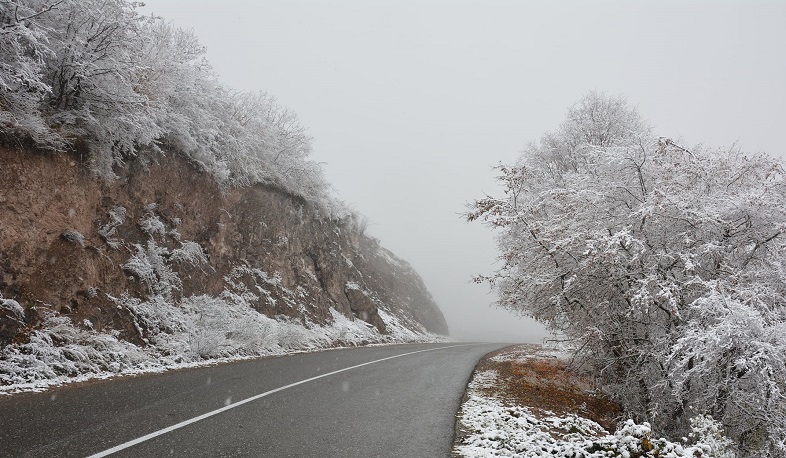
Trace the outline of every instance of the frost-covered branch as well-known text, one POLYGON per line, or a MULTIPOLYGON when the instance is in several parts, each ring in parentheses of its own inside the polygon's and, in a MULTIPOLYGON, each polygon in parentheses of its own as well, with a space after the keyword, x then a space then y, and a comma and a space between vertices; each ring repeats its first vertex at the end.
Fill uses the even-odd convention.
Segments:
POLYGON ((339 219, 351 210, 335 199, 319 164, 311 159, 312 141, 296 116, 264 92, 238 92, 225 87, 217 79, 205 57, 205 51, 194 35, 158 18, 138 14, 138 3, 125 0, 4 0, 0 2, 0 141, 31 142, 42 149, 78 151, 86 166, 103 179, 114 179, 130 158, 144 156, 147 163, 160 154, 178 154, 225 186, 270 185, 307 200, 325 217, 339 219))
POLYGON ((561 127, 526 149, 516 165, 499 167, 505 196, 481 198, 470 207, 466 219, 480 221, 496 229, 503 267, 488 277, 503 307, 532 315, 575 342, 581 360, 596 368, 607 390, 615 394, 633 416, 677 437, 688 429, 688 417, 706 413, 721 421, 740 449, 754 451, 752 456, 782 456, 785 446, 776 438, 786 436, 786 366, 781 355, 786 354, 786 243, 781 235, 786 225, 786 185, 780 176, 781 162, 765 155, 748 157, 733 149, 719 152, 684 148, 665 138, 653 138, 637 113, 619 100, 591 94, 572 109, 561 127))

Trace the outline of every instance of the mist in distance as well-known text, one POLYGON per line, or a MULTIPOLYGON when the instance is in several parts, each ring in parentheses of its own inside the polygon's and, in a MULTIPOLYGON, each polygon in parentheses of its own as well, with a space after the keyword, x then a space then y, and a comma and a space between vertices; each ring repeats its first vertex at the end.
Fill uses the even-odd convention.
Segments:
POLYGON ((537 342, 547 335, 541 325, 491 306, 495 299, 486 286, 472 283, 472 276, 494 271, 497 256, 492 231, 476 223, 467 224, 461 216, 467 203, 486 194, 499 195, 492 166, 514 161, 525 144, 558 127, 570 106, 591 90, 625 96, 654 127, 654 132, 689 145, 700 143, 715 147, 729 147, 735 143, 744 151, 781 155, 782 147, 776 140, 785 129, 786 69, 782 46, 786 41, 786 2, 611 2, 423 1, 225 1, 149 0, 142 11, 163 16, 182 28, 193 29, 207 49, 208 58, 223 82, 240 90, 266 91, 296 113, 314 138, 314 159, 325 163, 326 175, 340 197, 370 219, 369 233, 417 269, 447 318, 453 337, 464 340, 537 342))

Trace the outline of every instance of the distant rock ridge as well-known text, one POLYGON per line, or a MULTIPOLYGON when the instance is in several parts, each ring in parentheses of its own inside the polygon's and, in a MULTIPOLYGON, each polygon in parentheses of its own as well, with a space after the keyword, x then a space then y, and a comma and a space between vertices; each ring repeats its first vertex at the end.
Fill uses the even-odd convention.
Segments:
POLYGON ((84 349, 72 354, 62 348, 94 348, 92 340, 105 335, 121 346, 131 345, 145 354, 165 355, 175 362, 238 355, 274 353, 292 349, 388 341, 415 341, 449 333, 445 319, 416 272, 349 221, 330 219, 304 199, 265 185, 224 188, 177 156, 164 156, 154 165, 131 159, 115 181, 98 180, 88 172, 89 167, 71 155, 42 153, 0 146, 0 384, 12 384, 40 378, 106 370, 123 371, 135 365, 133 358, 95 355, 84 349), (41 340, 61 354, 56 362, 43 362, 50 372, 31 369, 41 358, 34 343, 41 340), (65 338, 51 330, 59 326, 71 326, 65 338), (245 326, 260 319, 260 326, 245 326))

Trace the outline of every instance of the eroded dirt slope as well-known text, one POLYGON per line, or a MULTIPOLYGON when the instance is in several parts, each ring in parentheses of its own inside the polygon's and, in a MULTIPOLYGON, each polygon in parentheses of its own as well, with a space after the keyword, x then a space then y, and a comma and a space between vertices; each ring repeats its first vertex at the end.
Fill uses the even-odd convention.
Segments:
POLYGON ((323 217, 306 201, 271 187, 257 186, 238 189, 222 189, 208 176, 176 157, 162 157, 157 164, 128 163, 116 181, 96 181, 76 157, 0 147, 0 294, 23 305, 24 320, 4 309, 0 310, 0 345, 23 341, 32 329, 39 325, 42 307, 70 317, 77 324, 87 321, 98 330, 119 332, 119 338, 143 345, 146 330, 135 327, 127 309, 117 307, 111 298, 125 293, 136 298, 152 294, 150 283, 128 261, 136 254, 163 246, 179 280, 171 292, 174 298, 203 294, 217 295, 227 288, 227 281, 261 293, 253 308, 270 317, 284 316, 320 324, 331 322, 331 307, 345 316, 365 321, 385 334, 388 323, 380 316, 380 306, 393 314, 403 327, 443 334, 448 332, 444 318, 414 269, 344 221, 323 217), (187 242, 197 243, 206 262, 180 262, 170 255, 176 251, 198 255, 187 242), (308 306, 295 307, 279 296, 281 290, 296 291, 308 306), (276 281, 260 281, 260 271, 276 281))

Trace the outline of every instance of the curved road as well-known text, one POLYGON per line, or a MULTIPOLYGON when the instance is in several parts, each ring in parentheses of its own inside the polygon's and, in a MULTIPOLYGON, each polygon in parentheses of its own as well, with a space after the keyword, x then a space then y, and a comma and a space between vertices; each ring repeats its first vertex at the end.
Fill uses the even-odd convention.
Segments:
POLYGON ((0 456, 46 457, 67 456, 189 457, 199 456, 308 457, 438 457, 451 455, 455 416, 472 369, 483 355, 505 345, 501 344, 470 344, 449 343, 355 348, 259 359, 179 371, 71 385, 41 393, 0 396, 0 456))

